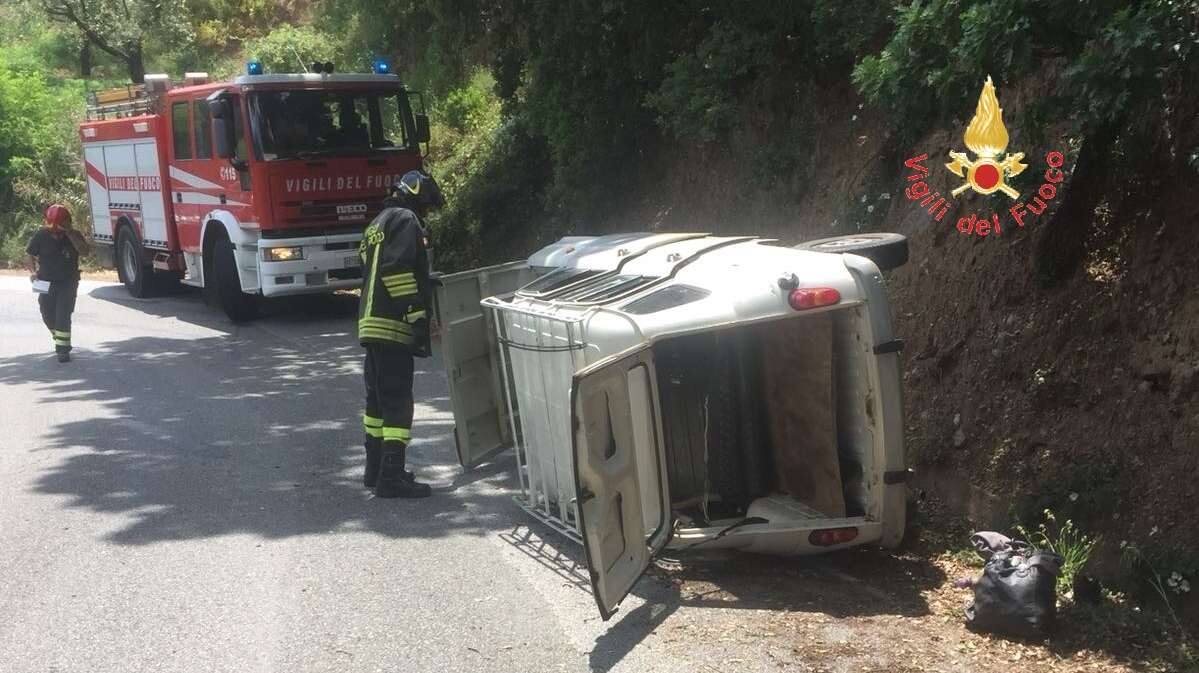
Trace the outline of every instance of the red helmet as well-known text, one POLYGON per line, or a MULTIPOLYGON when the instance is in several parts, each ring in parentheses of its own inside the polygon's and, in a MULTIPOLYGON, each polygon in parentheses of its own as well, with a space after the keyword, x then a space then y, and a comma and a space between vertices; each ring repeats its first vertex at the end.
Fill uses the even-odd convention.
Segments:
POLYGON ((70 212, 66 206, 59 204, 53 204, 46 209, 45 218, 45 222, 53 228, 61 227, 71 220, 71 216, 70 212))

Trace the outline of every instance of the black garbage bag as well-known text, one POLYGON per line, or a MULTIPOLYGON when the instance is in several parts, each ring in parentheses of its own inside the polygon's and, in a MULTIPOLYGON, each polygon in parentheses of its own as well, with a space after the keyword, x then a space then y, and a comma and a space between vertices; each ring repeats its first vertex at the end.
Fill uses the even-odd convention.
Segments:
POLYGON ((990 539, 1002 539, 1000 543, 984 549, 978 542, 979 535, 975 535, 972 540, 986 560, 982 575, 974 585, 974 602, 966 611, 967 625, 974 629, 1024 638, 1041 639, 1047 636, 1052 630, 1056 616, 1056 579, 1063 561, 1061 556, 1048 550, 1035 548, 1024 542, 999 536, 990 539))

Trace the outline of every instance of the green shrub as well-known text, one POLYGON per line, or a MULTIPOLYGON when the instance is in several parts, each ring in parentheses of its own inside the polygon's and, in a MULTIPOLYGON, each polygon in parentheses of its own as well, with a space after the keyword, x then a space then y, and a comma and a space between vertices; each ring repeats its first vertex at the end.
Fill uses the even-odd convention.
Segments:
POLYGON ((1016 524, 1015 528, 1021 537, 1036 547, 1047 549, 1056 553, 1063 558, 1062 568, 1057 578, 1057 591, 1063 594, 1072 590, 1075 578, 1083 571, 1101 538, 1084 534, 1070 518, 1059 522, 1052 510, 1047 509, 1043 511, 1044 519, 1036 528, 1031 530, 1021 524, 1016 524))
POLYGON ((747 77, 771 61, 773 36, 733 22, 718 22, 711 27, 709 34, 696 48, 694 53, 683 55, 665 66, 666 75, 660 87, 646 97, 646 104, 657 113, 659 124, 677 137, 692 136, 708 141, 722 137, 732 127, 738 108, 735 96, 738 84, 743 84, 747 77))
POLYGON ((346 55, 341 42, 318 28, 308 27, 283 26, 258 39, 246 40, 244 48, 245 58, 261 61, 266 73, 285 73, 306 72, 308 65, 314 61, 324 62, 331 61, 341 71, 364 71, 363 64, 345 62, 346 55))

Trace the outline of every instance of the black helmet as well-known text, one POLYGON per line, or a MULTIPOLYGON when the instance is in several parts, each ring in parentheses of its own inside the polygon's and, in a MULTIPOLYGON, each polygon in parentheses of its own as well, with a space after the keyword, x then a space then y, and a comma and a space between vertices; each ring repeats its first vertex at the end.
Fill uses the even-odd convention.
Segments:
POLYGON ((389 197, 398 201, 405 207, 409 208, 422 215, 430 211, 444 206, 444 199, 440 189, 433 177, 420 170, 412 170, 403 175, 399 181, 390 189, 389 197))

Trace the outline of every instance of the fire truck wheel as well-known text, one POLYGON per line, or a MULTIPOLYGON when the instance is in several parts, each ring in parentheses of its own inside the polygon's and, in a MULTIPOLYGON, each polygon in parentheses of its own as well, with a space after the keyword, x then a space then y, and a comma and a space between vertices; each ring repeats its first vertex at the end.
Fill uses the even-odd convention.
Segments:
POLYGON ((117 234, 116 257, 116 265, 119 279, 124 285, 131 296, 139 298, 148 297, 151 293, 151 284, 148 279, 152 271, 149 265, 144 264, 143 248, 138 238, 128 226, 122 226, 117 234))
POLYGON ((258 315, 261 296, 242 292, 236 266, 233 243, 225 239, 216 241, 214 248, 213 270, 217 292, 223 309, 228 318, 234 322, 242 322, 254 319, 258 315))
POLYGON ((808 241, 793 246, 794 248, 829 253, 851 253, 870 259, 882 270, 894 269, 906 263, 908 259, 908 242, 904 235, 892 233, 863 233, 808 241))

